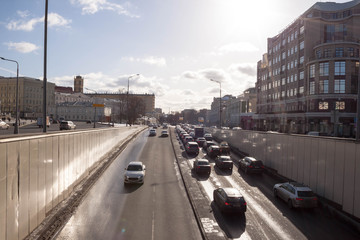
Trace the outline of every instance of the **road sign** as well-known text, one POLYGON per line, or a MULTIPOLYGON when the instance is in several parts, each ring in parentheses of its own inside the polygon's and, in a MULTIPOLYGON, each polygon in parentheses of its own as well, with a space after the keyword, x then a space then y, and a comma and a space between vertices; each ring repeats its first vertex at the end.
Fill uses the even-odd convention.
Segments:
POLYGON ((104 104, 94 104, 91 106, 96 107, 104 107, 104 104))

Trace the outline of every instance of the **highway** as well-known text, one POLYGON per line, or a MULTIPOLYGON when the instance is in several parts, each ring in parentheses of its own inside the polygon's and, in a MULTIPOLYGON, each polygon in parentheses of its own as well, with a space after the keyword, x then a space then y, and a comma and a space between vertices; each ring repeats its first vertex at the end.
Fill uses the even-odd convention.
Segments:
MULTIPOLYGON (((117 158, 91 189, 75 213, 58 234, 55 239, 204 239, 214 240, 219 239, 360 239, 360 234, 349 226, 333 217, 330 213, 321 208, 311 210, 289 209, 286 203, 274 197, 272 191, 273 184, 280 182, 269 175, 248 175, 238 170, 236 161, 240 157, 232 154, 235 164, 232 173, 220 170, 214 166, 214 161, 210 159, 212 170, 210 178, 198 176, 192 171, 193 158, 187 156, 172 127, 171 136, 164 138, 159 137, 161 129, 157 130, 158 135, 154 137, 148 137, 148 130, 139 135, 117 158), (219 187, 235 187, 243 194, 248 204, 245 216, 227 215, 222 214, 212 201, 212 191, 219 187), (146 176, 144 185, 124 186, 123 181, 124 169, 129 161, 142 161, 146 166, 146 176)), ((201 150, 198 157, 207 157, 201 150)))
POLYGON ((73 216, 59 234, 56 239, 182 239, 202 239, 194 214, 180 178, 179 172, 169 138, 148 137, 148 131, 144 131, 136 140, 132 142, 112 164, 92 188, 73 216), (146 176, 144 185, 124 186, 124 169, 129 161, 142 161, 146 166, 146 176))

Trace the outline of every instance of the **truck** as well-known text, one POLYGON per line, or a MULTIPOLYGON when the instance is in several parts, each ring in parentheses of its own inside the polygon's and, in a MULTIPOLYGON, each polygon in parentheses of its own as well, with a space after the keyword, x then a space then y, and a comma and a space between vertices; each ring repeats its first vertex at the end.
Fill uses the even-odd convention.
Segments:
MULTIPOLYGON (((43 128, 43 119, 42 117, 38 117, 37 120, 37 124, 39 128, 43 128)), ((50 120, 48 116, 46 118, 46 126, 49 127, 50 127, 50 120)))
POLYGON ((194 138, 195 140, 200 137, 203 137, 204 135, 204 128, 202 127, 195 127, 194 134, 195 132, 194 138))

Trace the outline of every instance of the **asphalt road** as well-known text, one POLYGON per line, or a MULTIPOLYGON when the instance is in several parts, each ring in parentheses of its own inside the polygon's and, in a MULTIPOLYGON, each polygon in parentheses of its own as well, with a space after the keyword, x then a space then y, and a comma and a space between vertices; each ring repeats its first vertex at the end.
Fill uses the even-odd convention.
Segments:
POLYGON ((237 161, 240 157, 233 154, 231 156, 235 164, 232 172, 218 169, 215 165, 214 160, 207 157, 205 151, 201 150, 197 158, 208 158, 212 166, 212 171, 209 178, 199 176, 191 170, 193 165, 194 157, 189 157, 184 153, 182 144, 174 133, 172 136, 176 153, 185 179, 186 185, 191 189, 190 194, 196 196, 194 203, 197 210, 198 216, 201 220, 205 219, 203 227, 207 230, 206 235, 208 239, 223 239, 224 237, 230 239, 360 239, 360 234, 349 226, 335 218, 327 211, 320 207, 316 209, 289 209, 286 203, 274 197, 272 191, 274 184, 280 182, 272 176, 266 174, 260 175, 247 175, 241 169, 239 172, 237 161), (247 202, 247 211, 244 216, 228 215, 222 214, 214 203, 212 194, 214 189, 219 187, 233 187, 238 189, 244 196, 247 202), (197 191, 195 185, 200 189, 197 191), (221 237, 219 233, 224 234, 221 237))
MULTIPOLYGON (((43 128, 39 128, 34 120, 33 122, 26 125, 21 125, 19 128, 19 135, 38 134, 43 134, 43 128)), ((4 138, 17 136, 14 133, 14 126, 11 125, 13 124, 9 124, 11 128, 7 129, 0 129, 0 138, 4 138)), ((89 129, 93 129, 94 124, 88 124, 85 122, 74 122, 76 126, 76 130, 89 129)), ((50 127, 47 127, 47 132, 49 133, 53 133, 59 131, 59 123, 55 124, 51 124, 50 127)), ((105 124, 100 124, 96 123, 95 127, 98 128, 109 127, 109 125, 105 124)), ((73 131, 75 130, 70 130, 73 131)))
MULTIPOLYGON (((59 233, 56 238, 61 239, 159 239, 202 239, 197 223, 188 198, 184 189, 169 138, 153 137, 148 137, 148 130, 141 134, 130 144, 112 164, 94 185, 67 224, 59 233), (124 186, 123 179, 124 169, 129 161, 142 161, 146 166, 146 176, 144 185, 124 186)), ((162 131, 158 129, 158 134, 162 131)))

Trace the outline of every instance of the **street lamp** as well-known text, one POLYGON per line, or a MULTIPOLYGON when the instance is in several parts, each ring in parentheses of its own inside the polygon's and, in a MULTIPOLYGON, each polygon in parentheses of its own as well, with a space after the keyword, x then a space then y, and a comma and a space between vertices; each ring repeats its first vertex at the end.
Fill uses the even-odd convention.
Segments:
POLYGON ((219 107, 220 105, 219 110, 219 125, 221 130, 222 120, 222 106, 221 91, 221 82, 217 80, 209 79, 209 80, 214 82, 219 83, 220 87, 220 103, 219 107))
MULTIPOLYGON (((94 123, 93 128, 95 128, 96 118, 96 108, 95 106, 94 113, 94 123)), ((90 91, 96 92, 94 93, 96 94, 98 93, 94 90, 88 88, 84 88, 90 91)), ((95 98, 94 100, 94 105, 95 103, 95 98)))
POLYGON ((19 65, 17 61, 0 57, 0 59, 4 60, 5 61, 15 62, 17 65, 17 73, 16 90, 16 118, 15 123, 14 134, 18 134, 19 132, 18 122, 19 122, 18 99, 18 92, 19 78, 18 80, 19 72, 19 65))
POLYGON ((130 78, 131 78, 135 76, 139 76, 141 74, 135 74, 128 77, 127 95, 127 121, 126 126, 129 122, 129 82, 130 78))

